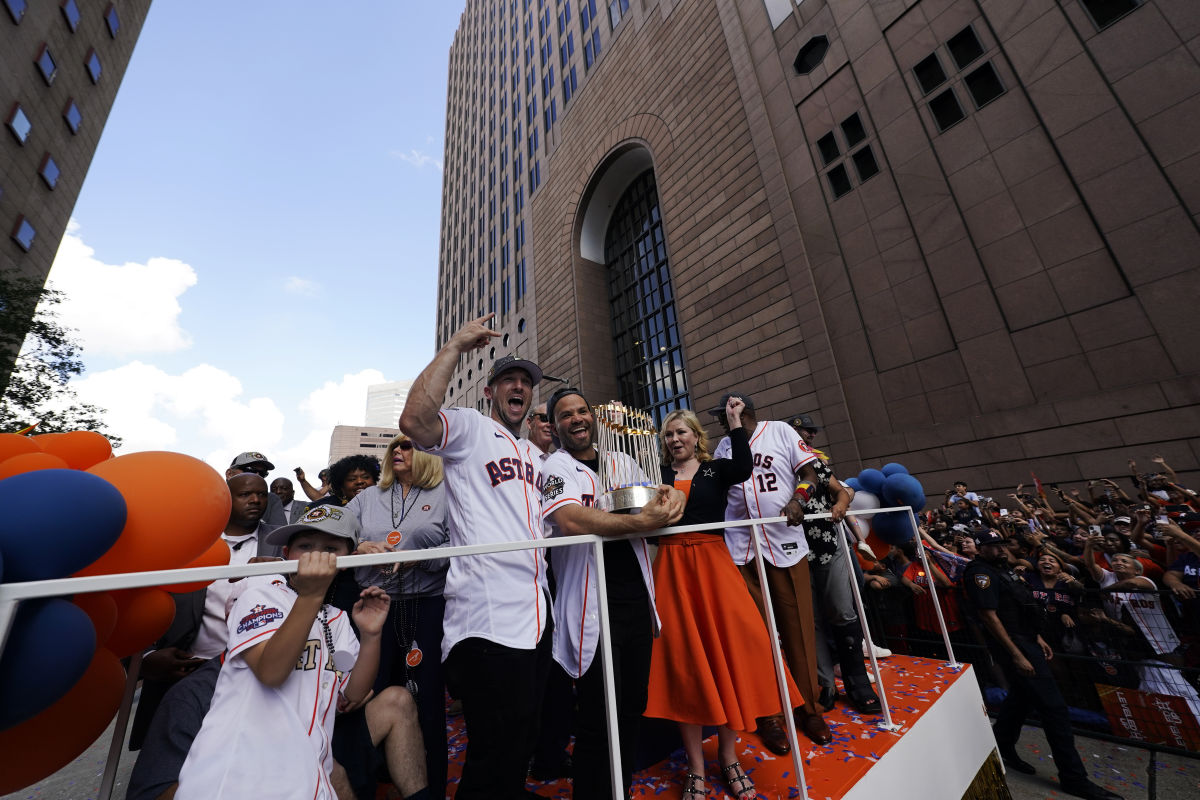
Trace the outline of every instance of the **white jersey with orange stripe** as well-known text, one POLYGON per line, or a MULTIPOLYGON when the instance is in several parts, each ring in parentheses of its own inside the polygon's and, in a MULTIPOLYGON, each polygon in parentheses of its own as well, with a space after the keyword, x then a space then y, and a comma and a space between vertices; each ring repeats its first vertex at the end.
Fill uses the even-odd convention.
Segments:
MULTIPOLYGON (((782 516, 784 507, 793 496, 797 483, 797 476, 803 466, 817 459, 816 455, 801 439, 798 432, 790 425, 776 421, 759 421, 750 437, 754 468, 750 479, 729 489, 725 521, 768 518, 782 516)), ((767 561, 777 567, 790 567, 806 557, 809 549, 802 525, 789 527, 783 521, 762 526, 767 561)), ((725 530, 725 540, 735 563, 740 565, 753 562, 754 554, 749 527, 732 527, 725 530)), ((713 454, 713 458, 730 458, 732 450, 728 436, 722 438, 713 454)))
MULTIPOLYGON (((591 666, 599 641, 598 591, 594 549, 590 544, 573 547, 557 548, 553 555, 557 589, 554 603, 555 621, 553 652, 555 660, 574 678, 580 677, 591 666)), ((554 512, 567 505, 594 506, 602 490, 598 474, 564 450, 558 450, 547 458, 543 466, 543 514, 553 535, 560 534, 554 523, 554 512)), ((644 539, 631 539, 627 543, 633 548, 648 594, 654 621, 654 636, 658 635, 660 623, 655 607, 655 595, 649 546, 644 539)), ((611 460, 606 467, 614 474, 640 474, 646 482, 652 483, 630 457, 622 453, 612 453, 605 457, 611 460)))
MULTIPOLYGON (((1165 614, 1162 605, 1163 598, 1158 594, 1156 585, 1151 579, 1142 577, 1146 584, 1144 591, 1120 592, 1111 592, 1104 597, 1107 614, 1114 619, 1121 620, 1121 608, 1126 609, 1148 643, 1158 655, 1170 654, 1179 648, 1181 641, 1165 614)), ((1102 569, 1101 588, 1107 588, 1119 582, 1117 577, 1112 571, 1102 569)))
MULTIPOLYGON (((542 465, 541 451, 529 441, 518 438, 500 424, 472 409, 455 407, 439 411, 444 433, 439 443, 428 451, 443 457, 451 546, 529 541, 543 538, 539 482, 542 465)), ((446 578, 442 660, 446 659, 455 644, 469 638, 482 638, 515 649, 535 649, 548 622, 547 585, 543 550, 531 550, 451 558, 446 578)))
MULTIPOLYGON (((293 607, 296 596, 280 575, 247 578, 247 585, 228 616, 228 645, 210 708, 181 768, 176 798, 250 797, 261 798, 335 800, 336 794, 328 779, 333 763, 331 742, 338 695, 342 692, 351 673, 336 671, 320 616, 314 621, 297 665, 282 685, 273 689, 260 681, 242 656, 245 652, 273 636, 293 607)), ((345 612, 327 604, 324 609, 335 651, 356 659, 360 647, 345 612)))

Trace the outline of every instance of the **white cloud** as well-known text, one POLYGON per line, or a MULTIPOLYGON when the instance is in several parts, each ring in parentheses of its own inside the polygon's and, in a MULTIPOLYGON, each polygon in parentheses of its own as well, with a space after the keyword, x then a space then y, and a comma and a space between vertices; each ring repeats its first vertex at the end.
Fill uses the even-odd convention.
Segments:
POLYGON ((105 264, 95 257, 95 251, 78 236, 79 224, 72 219, 61 243, 50 274, 51 286, 62 291, 64 298, 58 309, 62 324, 78 330, 83 349, 89 355, 101 354, 123 356, 138 353, 174 352, 191 346, 192 338, 179 324, 181 309, 178 298, 198 280, 192 266, 175 259, 155 257, 142 264, 130 262, 122 265, 105 264))
POLYGON ((322 386, 310 393, 306 399, 300 404, 300 408, 308 413, 313 424, 328 430, 337 425, 363 425, 365 415, 367 386, 387 382, 382 373, 374 369, 367 369, 356 374, 343 376, 340 382, 326 381, 322 386))
POLYGON ((406 153, 398 150, 389 151, 391 155, 409 164, 418 169, 431 165, 441 173, 443 167, 442 160, 438 157, 413 148, 406 153))
POLYGON ((309 297, 315 297, 318 293, 321 285, 314 281, 296 276, 289 276, 286 280, 284 286, 284 291, 292 294, 309 297))

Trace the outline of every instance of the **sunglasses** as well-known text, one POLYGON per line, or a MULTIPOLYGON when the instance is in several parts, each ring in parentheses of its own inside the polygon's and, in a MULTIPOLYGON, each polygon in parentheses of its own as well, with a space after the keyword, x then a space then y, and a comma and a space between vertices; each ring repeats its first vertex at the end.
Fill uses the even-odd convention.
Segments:
POLYGON ((529 414, 529 419, 535 420, 544 423, 549 422, 549 416, 544 413, 535 413, 537 412, 529 414))
POLYGON ((405 450, 412 450, 413 446, 412 442, 407 440, 400 442, 396 445, 396 449, 405 450))
POLYGON ((268 474, 269 470, 262 468, 255 468, 247 466, 237 467, 244 473, 250 473, 258 475, 265 478, 268 474))

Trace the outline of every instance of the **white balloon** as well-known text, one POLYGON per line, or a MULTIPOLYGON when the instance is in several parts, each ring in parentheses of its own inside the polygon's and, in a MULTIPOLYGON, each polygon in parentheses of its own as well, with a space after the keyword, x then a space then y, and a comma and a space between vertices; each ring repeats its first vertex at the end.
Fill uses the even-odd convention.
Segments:
MULTIPOLYGON (((880 508, 880 502, 877 496, 864 490, 860 490, 855 492, 854 496, 849 507, 850 511, 857 511, 872 510, 880 508)), ((862 514, 855 517, 862 522, 868 522, 873 518, 874 514, 862 514)))

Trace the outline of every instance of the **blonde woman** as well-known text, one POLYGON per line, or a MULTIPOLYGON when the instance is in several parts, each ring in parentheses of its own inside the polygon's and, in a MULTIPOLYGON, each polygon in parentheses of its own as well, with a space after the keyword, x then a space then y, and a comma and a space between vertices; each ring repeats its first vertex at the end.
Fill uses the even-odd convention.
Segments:
MULTIPOLYGON (((443 592, 448 559, 432 559, 393 566, 357 568, 354 575, 361 586, 381 586, 392 601, 384 631, 376 693, 391 685, 405 686, 414 694, 425 747, 428 784, 436 796, 445 791, 447 752, 444 688, 441 660, 444 603, 443 592)), ((407 436, 401 435, 392 440, 384 456, 380 482, 359 492, 345 507, 358 517, 362 530, 358 554, 435 548, 448 545, 447 510, 441 458, 416 450, 407 436)))
MULTIPOLYGON (((772 658, 766 626, 726 548, 721 528, 709 531, 661 537, 654 572, 658 613, 662 621, 662 635, 654 642, 646 715, 678 722, 688 762, 682 799, 695 800, 706 795, 705 768, 701 744, 701 726, 716 725, 718 730, 718 767, 731 796, 740 800, 756 797, 754 786, 737 759, 735 731, 754 730, 756 718, 779 714, 780 705, 772 670, 772 658)), ((754 468, 747 435, 741 424, 742 399, 732 396, 726 407, 733 450, 731 459, 711 459, 706 435, 692 410, 669 413, 662 426, 662 483, 676 487, 688 497, 680 525, 723 522, 728 488, 749 478, 754 468)), ((791 698, 801 697, 789 676, 791 698)))

